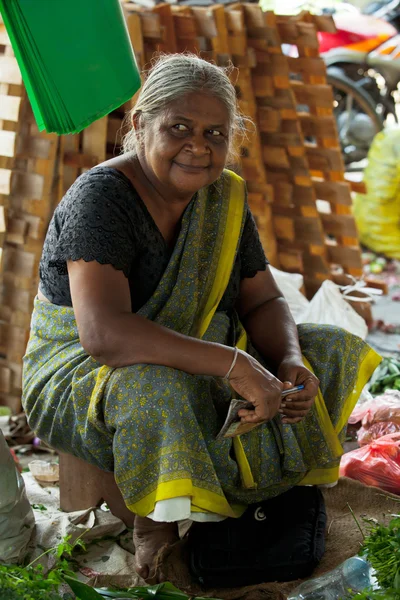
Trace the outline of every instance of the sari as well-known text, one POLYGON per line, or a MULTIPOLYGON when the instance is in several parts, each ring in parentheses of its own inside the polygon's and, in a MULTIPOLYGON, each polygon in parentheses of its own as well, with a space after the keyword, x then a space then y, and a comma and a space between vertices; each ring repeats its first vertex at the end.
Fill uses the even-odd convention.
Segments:
MULTIPOLYGON (((309 485, 336 482, 348 419, 363 387, 380 361, 380 357, 362 340, 335 326, 299 325, 299 336, 305 363, 320 379, 320 388, 314 406, 302 422, 293 425, 283 424, 279 415, 245 435, 231 439, 216 440, 216 436, 225 418, 232 391, 228 383, 221 378, 195 375, 164 366, 139 364, 117 368, 102 365, 84 351, 80 343, 73 308, 59 306, 36 299, 23 371, 23 403, 30 425, 39 437, 55 448, 75 455, 108 471, 112 471, 128 508, 139 516, 148 516, 162 500, 190 498, 191 514, 199 513, 224 516, 240 516, 247 505, 282 493, 295 485, 309 485)), ((153 295, 138 313, 149 319, 186 335, 241 348, 255 354, 236 315, 218 310, 219 303, 228 284, 243 229, 245 212, 245 184, 240 177, 226 170, 214 184, 200 191, 188 206, 183 216, 181 230, 169 263, 153 295)))

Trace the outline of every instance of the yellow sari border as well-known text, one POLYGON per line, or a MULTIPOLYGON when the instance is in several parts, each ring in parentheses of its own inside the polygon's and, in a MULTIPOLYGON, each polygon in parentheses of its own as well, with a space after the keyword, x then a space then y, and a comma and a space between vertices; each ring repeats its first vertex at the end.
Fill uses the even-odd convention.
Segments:
POLYGON ((106 387, 112 374, 115 369, 105 365, 103 365, 99 370, 96 378, 96 382, 91 395, 88 410, 88 421, 100 432, 107 432, 106 428, 97 417, 97 411, 102 402, 106 387))
POLYGON ((207 330, 216 311, 224 293, 228 285, 234 263, 239 242, 245 204, 245 184, 243 179, 229 170, 225 170, 229 178, 230 183, 228 211, 223 241, 213 284, 204 309, 204 313, 199 330, 198 335, 201 339, 207 330))
MULTIPOLYGON (((318 393, 314 404, 317 415, 317 418, 325 435, 325 440, 330 446, 333 455, 335 455, 338 459, 343 453, 343 449, 338 437, 337 433, 332 423, 320 389, 318 389, 318 393)), ((307 368, 314 373, 314 370, 308 360, 303 355, 303 362, 306 368, 307 368)))
POLYGON ((185 496, 191 498, 192 511, 196 512, 215 513, 227 517, 239 517, 244 512, 246 508, 238 505, 230 506, 225 497, 219 495, 204 489, 193 486, 191 479, 182 479, 158 484, 157 489, 138 502, 131 504, 127 502, 128 509, 140 516, 146 516, 152 512, 156 503, 160 501, 185 496))
MULTIPOLYGON (((204 310, 204 316, 200 325, 199 336, 202 337, 207 330, 229 282, 239 242, 245 204, 244 180, 230 170, 224 171, 229 174, 230 184, 229 204, 224 237, 213 285, 204 310)), ((237 462, 243 485, 248 489, 254 489, 256 485, 239 435, 233 441, 233 445, 237 462)), ((243 350, 247 350, 247 337, 244 329, 237 346, 243 350)))
MULTIPOLYGON (((336 448, 340 447, 340 452, 338 458, 343 455, 343 449, 340 443, 338 436, 346 425, 351 414, 364 387, 374 371, 383 358, 372 349, 370 349, 361 363, 356 384, 347 398, 346 398, 342 414, 335 428, 334 429, 328 415, 329 427, 325 417, 326 416, 322 416, 322 424, 327 427, 326 431, 329 432, 327 439, 336 448)), ((314 469, 309 472, 298 485, 315 485, 335 483, 339 478, 339 472, 340 464, 334 467, 314 469)), ((320 391, 316 401, 317 408, 321 408, 319 396, 320 391)), ((303 357, 304 362, 306 367, 312 370, 307 360, 303 357)), ((326 408, 321 394, 321 399, 326 412, 326 408)), ((325 412, 322 410, 321 415, 325 412)))
POLYGON ((339 433, 346 425, 364 387, 371 377, 373 373, 382 360, 381 356, 371 348, 367 353, 360 365, 359 369, 359 373, 356 384, 346 401, 343 412, 336 427, 336 432, 339 433))

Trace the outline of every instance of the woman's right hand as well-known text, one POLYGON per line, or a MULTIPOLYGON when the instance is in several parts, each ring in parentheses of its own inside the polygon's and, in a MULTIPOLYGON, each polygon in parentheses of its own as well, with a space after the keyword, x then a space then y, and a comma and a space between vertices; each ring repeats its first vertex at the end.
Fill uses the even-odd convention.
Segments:
POLYGON ((239 352, 236 364, 229 378, 229 382, 233 389, 242 397, 254 405, 254 409, 241 409, 238 414, 243 423, 260 423, 270 421, 277 414, 281 404, 283 386, 282 382, 266 369, 255 359, 245 352, 239 350, 239 352))

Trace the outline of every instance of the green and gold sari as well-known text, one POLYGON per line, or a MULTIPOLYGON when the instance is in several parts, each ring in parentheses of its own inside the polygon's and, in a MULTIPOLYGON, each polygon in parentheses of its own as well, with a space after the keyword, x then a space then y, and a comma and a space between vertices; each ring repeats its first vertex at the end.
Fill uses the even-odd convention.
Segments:
MULTIPOLYGON (((36 300, 32 319, 31 334, 24 362, 23 401, 31 426, 40 437, 54 447, 73 454, 106 470, 113 471, 128 508, 143 517, 153 512, 157 501, 189 496, 192 512, 215 513, 225 516, 238 516, 246 505, 281 493, 295 485, 329 483, 336 480, 348 418, 363 387, 381 358, 360 339, 332 326, 301 325, 299 333, 305 363, 320 379, 320 392, 313 408, 301 424, 283 425, 279 416, 240 438, 215 440, 231 397, 231 389, 224 380, 208 376, 195 376, 172 368, 141 364, 118 368, 103 366, 86 354, 80 343, 73 309, 36 300)), ((233 173, 226 171, 216 183, 201 191, 185 211, 180 234, 168 266, 153 296, 138 312, 147 318, 183 334, 251 350, 242 327, 235 316, 217 310, 229 280, 244 224, 245 194, 244 182, 233 173)))

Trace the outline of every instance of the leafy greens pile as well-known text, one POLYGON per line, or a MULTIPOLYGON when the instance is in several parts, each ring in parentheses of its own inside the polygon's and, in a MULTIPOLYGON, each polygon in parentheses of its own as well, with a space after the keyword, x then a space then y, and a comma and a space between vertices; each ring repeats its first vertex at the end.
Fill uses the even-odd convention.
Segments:
POLYGON ((191 598, 169 583, 163 583, 155 586, 130 588, 126 590, 96 589, 78 580, 75 573, 71 569, 70 562, 73 550, 77 548, 87 550, 81 538, 77 538, 73 543, 68 542, 72 536, 66 536, 59 545, 46 551, 25 567, 16 565, 0 565, 0 600, 108 600, 112 599, 131 600, 213 600, 209 598, 191 598), (54 561, 54 566, 46 573, 43 566, 37 562, 46 554, 52 554, 54 561), (63 584, 67 584, 72 592, 61 592, 63 584))
MULTIPOLYGON (((400 515, 395 515, 387 525, 382 524, 372 519, 365 519, 368 529, 367 535, 365 535, 362 547, 360 553, 370 564, 374 570, 375 577, 380 589, 378 590, 365 590, 351 597, 351 600, 400 600, 400 515)), ((358 522, 356 522, 361 532, 362 530, 358 522)))

